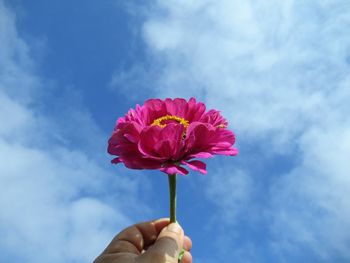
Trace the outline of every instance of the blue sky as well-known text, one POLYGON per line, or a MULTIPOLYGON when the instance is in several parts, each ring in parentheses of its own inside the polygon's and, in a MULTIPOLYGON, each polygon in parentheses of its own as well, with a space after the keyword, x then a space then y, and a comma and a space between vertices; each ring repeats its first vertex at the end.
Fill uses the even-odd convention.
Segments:
POLYGON ((270 1, 245 2, 228 0, 214 1, 144 1, 142 5, 134 1, 46 1, 0 0, 0 205, 0 262, 66 262, 70 263, 91 262, 117 232, 130 224, 168 215, 167 177, 157 171, 135 171, 109 164, 112 157, 106 153, 106 145, 116 119, 136 104, 152 97, 195 97, 207 104, 208 108, 220 109, 237 135, 237 143, 240 153, 237 157, 217 157, 208 161, 208 175, 193 174, 178 179, 178 219, 195 244, 192 252, 195 263, 233 262, 350 262, 350 169, 348 165, 350 149, 350 31, 350 3, 344 0, 270 1))

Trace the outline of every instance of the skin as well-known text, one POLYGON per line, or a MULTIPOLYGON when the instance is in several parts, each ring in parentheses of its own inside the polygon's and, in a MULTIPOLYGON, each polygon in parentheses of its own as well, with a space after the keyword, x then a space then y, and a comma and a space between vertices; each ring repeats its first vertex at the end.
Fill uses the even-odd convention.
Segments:
POLYGON ((192 247, 192 242, 190 238, 184 235, 184 232, 180 225, 176 223, 169 224, 169 219, 165 218, 136 224, 125 229, 115 236, 111 242, 98 258, 95 259, 94 263, 178 263, 178 257, 183 248, 185 253, 180 263, 192 263, 192 257, 189 251, 192 247))

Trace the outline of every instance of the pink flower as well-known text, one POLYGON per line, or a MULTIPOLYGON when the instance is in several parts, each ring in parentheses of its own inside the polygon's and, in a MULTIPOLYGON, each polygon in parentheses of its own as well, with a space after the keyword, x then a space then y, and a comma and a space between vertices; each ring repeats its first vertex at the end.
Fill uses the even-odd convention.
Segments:
POLYGON ((206 108, 204 104, 199 102, 192 98, 188 101, 181 98, 172 99, 168 98, 164 100, 156 99, 147 100, 143 106, 136 105, 136 109, 130 109, 128 113, 123 117, 118 119, 116 126, 111 137, 108 142, 108 153, 119 156, 111 161, 116 164, 122 162, 127 167, 133 169, 158 169, 168 174, 173 174, 178 173, 184 175, 189 173, 182 165, 185 165, 192 169, 200 172, 206 174, 206 164, 193 158, 208 158, 214 155, 228 155, 233 156, 237 154, 238 150, 233 147, 235 140, 233 132, 227 129, 227 121, 221 116, 219 111, 213 109, 205 112, 206 108))

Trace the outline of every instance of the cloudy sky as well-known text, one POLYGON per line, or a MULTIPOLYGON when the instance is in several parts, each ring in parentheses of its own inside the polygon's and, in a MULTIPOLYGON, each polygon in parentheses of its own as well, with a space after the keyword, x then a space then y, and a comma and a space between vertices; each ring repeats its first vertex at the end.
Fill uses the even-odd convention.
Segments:
POLYGON ((111 157, 106 152, 106 145, 116 119, 137 103, 151 97, 195 97, 209 107, 221 110, 235 132, 240 153, 237 157, 217 157, 208 161, 208 175, 193 173, 178 180, 178 219, 194 243, 192 254, 196 263, 232 262, 350 262, 350 2, 346 0, 294 0, 278 1, 192 0, 142 1, 92 1, 0 0, 0 262, 9 263, 29 262, 76 263, 91 262, 117 232, 130 224, 168 215, 167 177, 159 171, 135 171, 110 164, 111 157))

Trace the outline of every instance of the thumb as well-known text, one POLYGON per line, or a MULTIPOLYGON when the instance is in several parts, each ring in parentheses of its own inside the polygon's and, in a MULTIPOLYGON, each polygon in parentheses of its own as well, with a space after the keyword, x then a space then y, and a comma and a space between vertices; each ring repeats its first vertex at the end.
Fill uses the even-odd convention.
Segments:
POLYGON ((164 262, 171 263, 177 263, 179 255, 182 250, 184 239, 184 231, 178 223, 171 223, 161 231, 156 241, 153 246, 148 249, 144 254, 142 254, 140 259, 143 258, 141 262, 145 262, 164 263, 164 262))

